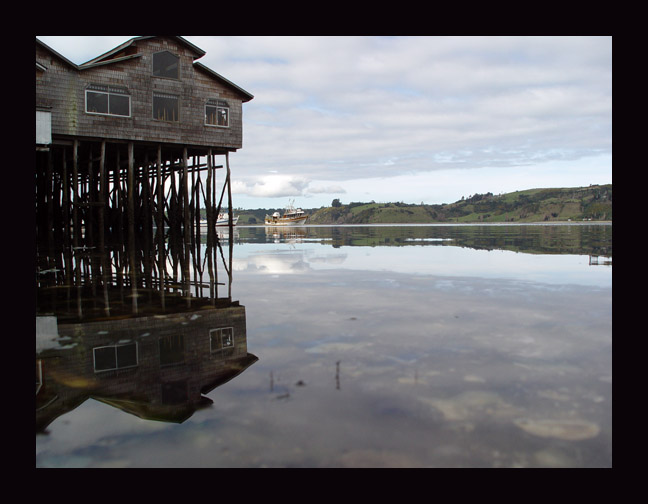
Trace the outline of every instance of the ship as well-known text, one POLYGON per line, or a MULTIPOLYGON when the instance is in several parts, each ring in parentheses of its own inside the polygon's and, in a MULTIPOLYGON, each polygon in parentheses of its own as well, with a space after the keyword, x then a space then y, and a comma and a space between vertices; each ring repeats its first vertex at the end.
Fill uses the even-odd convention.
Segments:
POLYGON ((279 212, 274 212, 271 216, 266 214, 264 222, 266 226, 290 226, 303 225, 309 217, 301 208, 294 208, 292 201, 287 207, 282 214, 279 212))
MULTIPOLYGON (((229 217, 228 213, 219 213, 215 226, 229 226, 229 217)), ((209 225, 207 219, 201 219, 200 222, 201 227, 209 225)), ((234 216, 231 223, 235 226, 238 221, 238 216, 234 216)))

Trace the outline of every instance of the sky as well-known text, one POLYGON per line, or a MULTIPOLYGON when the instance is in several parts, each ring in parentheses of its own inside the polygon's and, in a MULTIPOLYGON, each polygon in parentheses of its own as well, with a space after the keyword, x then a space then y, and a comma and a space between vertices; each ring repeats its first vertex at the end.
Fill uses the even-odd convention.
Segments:
MULTIPOLYGON (((334 198, 344 203, 357 202, 451 203, 477 193, 501 193, 543 187, 573 187, 612 183, 612 37, 504 36, 182 36, 207 53, 198 61, 255 96, 243 106, 243 148, 231 155, 233 206, 241 208, 282 208, 293 199, 296 207, 313 208, 330 205, 334 198)), ((123 43, 132 37, 36 36, 75 64, 83 63, 123 43)))

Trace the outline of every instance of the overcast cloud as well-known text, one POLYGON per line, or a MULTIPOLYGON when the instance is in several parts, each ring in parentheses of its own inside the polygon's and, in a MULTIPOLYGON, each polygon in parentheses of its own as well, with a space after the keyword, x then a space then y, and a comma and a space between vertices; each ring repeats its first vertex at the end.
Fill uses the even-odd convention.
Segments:
MULTIPOLYGON (((283 206, 289 198, 306 208, 329 205, 334 197, 344 201, 402 201, 412 203, 448 203, 477 192, 502 192, 539 187, 582 186, 612 182, 612 37, 230 37, 184 36, 207 53, 199 61, 255 96, 244 107, 244 147, 229 158, 233 173, 234 205, 247 208, 283 206)), ((75 63, 85 62, 129 39, 126 37, 73 37, 37 37, 75 63)))

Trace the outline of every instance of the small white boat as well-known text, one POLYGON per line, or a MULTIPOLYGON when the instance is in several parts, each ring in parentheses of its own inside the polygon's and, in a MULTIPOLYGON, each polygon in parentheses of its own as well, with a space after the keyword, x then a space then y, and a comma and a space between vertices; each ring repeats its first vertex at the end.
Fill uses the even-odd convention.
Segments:
MULTIPOLYGON (((229 224, 229 217, 228 213, 220 213, 218 216, 217 223, 216 221, 216 226, 228 226, 229 224)), ((232 225, 236 225, 238 221, 238 216, 234 216, 232 220, 232 225)))
POLYGON ((301 208, 294 208, 293 204, 289 203, 288 207, 284 211, 283 216, 278 212, 274 212, 272 216, 266 215, 264 221, 266 226, 290 226, 301 225, 305 223, 309 217, 301 208))
MULTIPOLYGON (((228 213, 219 213, 215 226, 229 226, 229 218, 228 213)), ((209 225, 207 219, 201 219, 200 222, 201 227, 209 225)), ((233 225, 236 225, 238 221, 238 215, 233 218, 233 225)))

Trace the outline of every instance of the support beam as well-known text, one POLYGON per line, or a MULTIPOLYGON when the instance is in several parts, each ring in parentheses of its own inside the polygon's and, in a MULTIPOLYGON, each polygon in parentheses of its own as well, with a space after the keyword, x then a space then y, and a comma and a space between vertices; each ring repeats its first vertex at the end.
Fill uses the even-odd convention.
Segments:
POLYGON ((127 183, 128 205, 128 248, 129 254, 131 285, 132 307, 133 315, 138 313, 137 285, 135 249, 135 218, 134 199, 135 195, 134 164, 134 146, 133 142, 129 142, 128 147, 128 164, 127 183))
POLYGON ((182 161, 183 165, 183 223, 184 229, 183 233, 185 245, 190 246, 191 242, 190 231, 189 208, 190 203, 189 200, 189 190, 188 167, 188 161, 187 148, 183 147, 183 157, 182 161))

